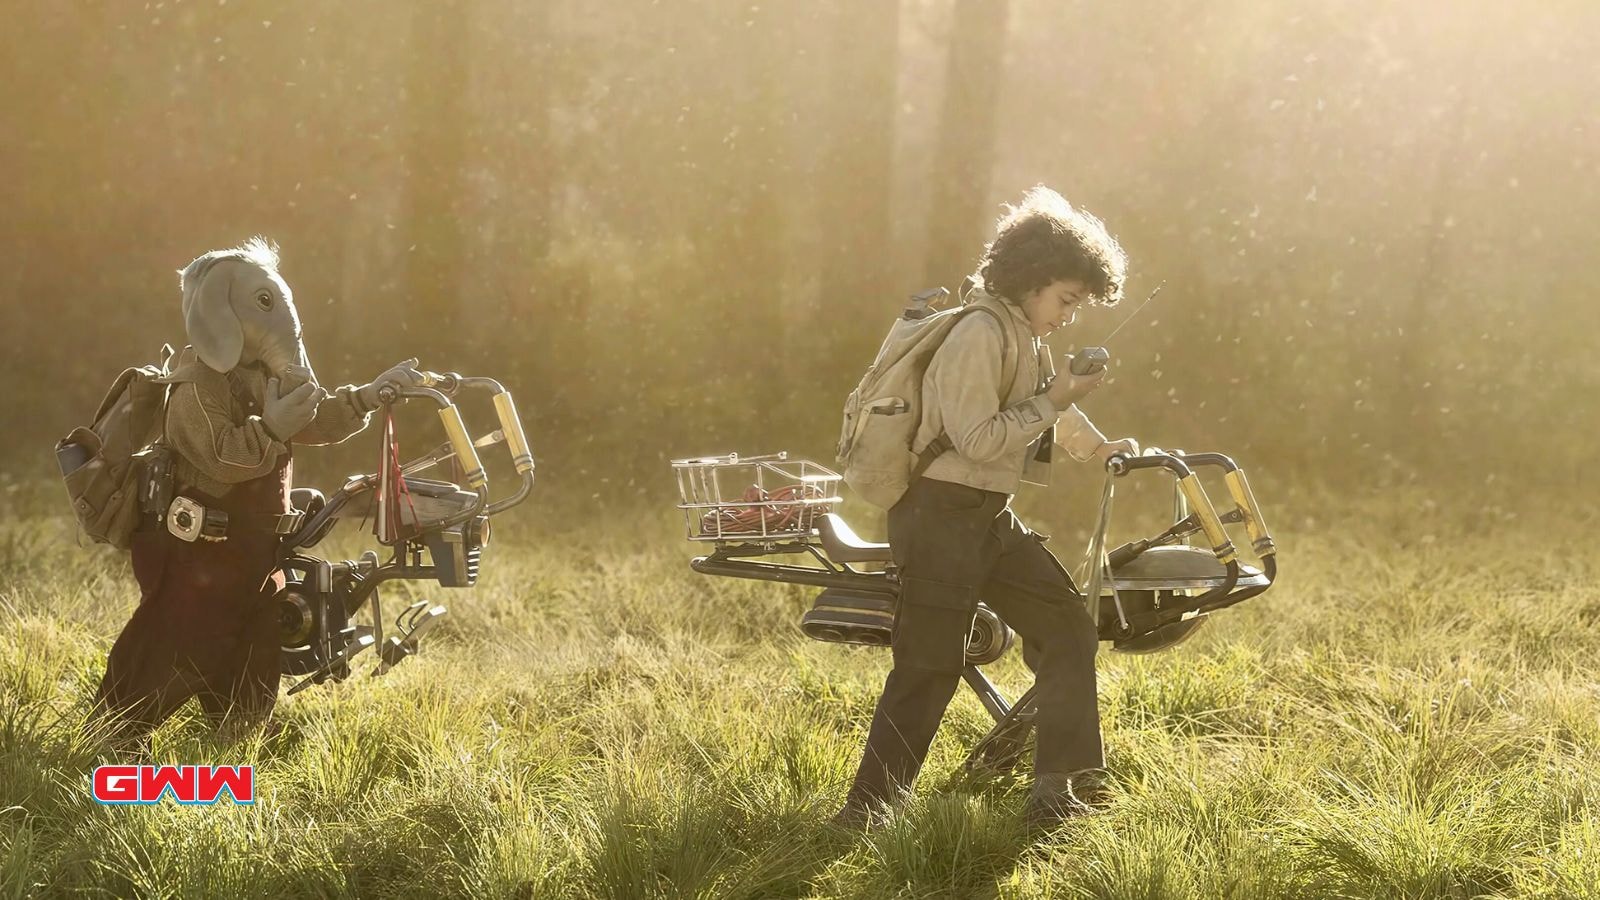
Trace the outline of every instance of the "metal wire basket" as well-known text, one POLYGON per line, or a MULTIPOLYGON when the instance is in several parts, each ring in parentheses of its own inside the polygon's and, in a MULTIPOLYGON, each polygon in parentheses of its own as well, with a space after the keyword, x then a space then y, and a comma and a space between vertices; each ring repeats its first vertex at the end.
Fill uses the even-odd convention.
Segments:
POLYGON ((842 476, 809 460, 791 460, 781 453, 747 457, 735 455, 672 460, 689 540, 725 543, 769 543, 809 539, 813 533, 813 521, 841 500, 835 491, 842 476))

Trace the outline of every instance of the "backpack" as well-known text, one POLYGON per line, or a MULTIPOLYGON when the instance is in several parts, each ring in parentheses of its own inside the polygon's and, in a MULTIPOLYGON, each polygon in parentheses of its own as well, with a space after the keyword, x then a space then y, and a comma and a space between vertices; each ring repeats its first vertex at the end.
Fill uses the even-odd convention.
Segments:
POLYGON ((170 386, 163 382, 174 353, 169 345, 163 347, 160 364, 126 368, 113 382, 89 426, 78 426, 56 444, 56 453, 73 510, 81 530, 97 543, 108 543, 121 550, 129 549, 143 507, 154 509, 155 498, 141 505, 141 492, 152 469, 171 466, 163 444, 165 412, 170 386))
MULTIPOLYGON (((970 314, 990 314, 1000 326, 1008 347, 1012 340, 1002 312, 978 302, 940 311, 930 309, 931 301, 949 295, 949 290, 938 288, 916 295, 890 328, 875 359, 846 401, 837 455, 845 482, 862 498, 884 510, 896 504, 908 487, 937 457, 954 445, 943 433, 919 454, 911 451, 921 420, 922 380, 932 358, 958 321, 970 314)), ((1002 379, 1002 392, 1007 391, 1015 377, 1016 353, 1004 352, 1013 362, 1011 377, 1002 379)))

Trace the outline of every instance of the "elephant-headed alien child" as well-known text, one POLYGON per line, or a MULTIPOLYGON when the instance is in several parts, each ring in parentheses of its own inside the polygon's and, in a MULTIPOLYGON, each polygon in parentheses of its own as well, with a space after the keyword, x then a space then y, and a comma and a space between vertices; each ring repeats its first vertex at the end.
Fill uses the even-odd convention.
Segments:
POLYGON ((193 696, 220 731, 236 736, 265 724, 276 702, 280 673, 280 639, 273 598, 284 582, 279 553, 280 538, 296 520, 291 500, 293 446, 335 444, 365 429, 384 386, 413 387, 422 380, 413 360, 397 365, 364 386, 347 385, 330 392, 319 386, 308 361, 292 292, 279 273, 276 248, 257 237, 236 248, 206 252, 179 272, 183 315, 189 343, 177 356, 164 380, 170 385, 163 435, 173 457, 174 493, 191 513, 178 519, 207 523, 200 534, 181 534, 149 515, 133 537, 130 556, 142 598, 111 650, 90 725, 119 750, 142 750, 150 732, 193 696))

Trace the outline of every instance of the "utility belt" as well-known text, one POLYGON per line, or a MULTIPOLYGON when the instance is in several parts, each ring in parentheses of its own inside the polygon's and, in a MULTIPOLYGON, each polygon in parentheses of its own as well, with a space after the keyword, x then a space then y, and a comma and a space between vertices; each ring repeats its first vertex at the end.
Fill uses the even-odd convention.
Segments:
POLYGON ((296 532, 305 519, 305 512, 298 510, 286 513, 231 513, 206 506, 198 500, 178 494, 174 455, 171 449, 159 444, 144 455, 140 484, 140 507, 144 528, 157 531, 163 526, 172 535, 187 542, 203 540, 217 542, 244 533, 287 535, 296 532))
POLYGON ((299 510, 287 513, 230 513, 219 509, 209 508, 193 498, 178 496, 173 498, 163 514, 144 514, 141 531, 165 531, 185 542, 207 541, 217 543, 246 533, 257 534, 288 535, 297 532, 307 515, 299 510))
POLYGON ((286 513, 229 513, 219 509, 209 508, 189 497, 177 496, 172 501, 161 521, 168 533, 187 542, 203 540, 217 542, 246 533, 287 535, 296 532, 304 520, 306 513, 298 510, 286 513))

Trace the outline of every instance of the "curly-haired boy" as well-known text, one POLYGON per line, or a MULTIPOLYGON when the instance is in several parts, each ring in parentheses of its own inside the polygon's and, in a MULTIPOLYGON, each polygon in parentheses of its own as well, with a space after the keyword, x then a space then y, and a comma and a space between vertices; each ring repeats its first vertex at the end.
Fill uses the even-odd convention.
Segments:
POLYGON ((1011 510, 1009 501, 1022 482, 1045 483, 1051 447, 1058 445, 1077 461, 1139 452, 1133 439, 1108 440, 1075 405, 1103 381, 1105 369, 1089 375, 1056 374, 1044 336, 1073 322, 1080 306, 1116 304, 1122 293, 1127 257, 1101 221, 1043 186, 1034 188, 999 221, 997 236, 984 252, 972 301, 1000 308, 1001 316, 969 316, 957 324, 930 361, 922 386, 923 417, 913 449, 919 454, 945 434, 949 443, 888 513, 888 529, 902 584, 893 637, 894 664, 875 712, 861 765, 836 823, 859 827, 911 788, 962 673, 967 632, 981 598, 1021 635, 1037 681, 1035 781, 1025 814, 1038 827, 1091 809, 1104 765, 1096 693, 1097 627, 1063 567, 1011 510))

